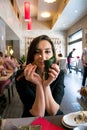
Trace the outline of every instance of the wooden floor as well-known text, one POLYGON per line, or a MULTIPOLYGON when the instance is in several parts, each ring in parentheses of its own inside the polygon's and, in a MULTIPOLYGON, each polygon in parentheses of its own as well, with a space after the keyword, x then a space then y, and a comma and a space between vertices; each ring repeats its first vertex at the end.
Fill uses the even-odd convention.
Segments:
MULTIPOLYGON (((77 73, 77 75, 75 71, 71 72, 73 73, 69 73, 65 75, 65 82, 64 80, 65 86, 65 96, 64 94, 63 100, 61 105, 61 109, 64 113, 65 114, 72 112, 78 111, 81 110, 87 110, 87 102, 85 102, 85 101, 81 99, 81 97, 79 93, 79 91, 81 87, 82 80, 82 76, 80 72, 77 73)), ((12 97, 11 104, 6 103, 8 104, 7 105, 2 115, 3 118, 14 118, 18 117, 17 118, 21 117, 23 109, 23 107, 19 97, 16 90, 15 85, 14 87, 14 97, 12 97)), ((5 93, 6 95, 6 92, 5 93)))

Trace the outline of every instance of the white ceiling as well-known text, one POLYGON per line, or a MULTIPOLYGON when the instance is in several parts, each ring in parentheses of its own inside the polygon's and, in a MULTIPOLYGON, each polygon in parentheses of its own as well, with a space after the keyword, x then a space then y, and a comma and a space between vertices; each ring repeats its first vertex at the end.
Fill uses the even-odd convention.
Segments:
MULTIPOLYGON (((62 12, 60 16, 57 20, 52 28, 53 30, 58 31, 63 30, 61 31, 66 30, 68 29, 78 21, 85 15, 87 14, 87 0, 70 0, 67 5, 62 12), (75 10, 78 10, 77 14, 76 12, 75 14, 75 10)), ((43 1, 45 0, 27 0, 25 1, 29 1, 30 3, 30 8, 31 18, 36 18, 38 22, 42 21, 47 22, 45 21, 50 21, 49 23, 49 25, 52 20, 55 14, 58 13, 59 6, 59 2, 63 1, 67 1, 65 0, 56 0, 56 2, 51 4, 49 4, 45 2, 43 1), (49 11, 51 13, 51 17, 49 18, 44 18, 44 19, 40 16, 41 12, 43 12, 44 11, 49 11)), ((16 0, 18 7, 21 13, 22 17, 24 17, 24 11, 23 13, 24 7, 24 2, 25 0, 20 0, 16 0)), ((13 34, 11 29, 10 31, 8 26, 7 29, 7 35, 8 33, 11 38, 14 37, 11 35, 14 35, 14 32, 13 34)), ((15 34, 15 38, 15 40, 17 36, 15 34)))
POLYGON ((68 29, 78 21, 84 16, 87 14, 87 0, 70 0, 68 4, 65 8, 63 12, 62 13, 62 14, 56 23, 54 27, 54 29, 63 30, 67 30, 68 29), (76 14, 75 11, 78 10, 78 11, 76 14))
MULTIPOLYGON (((70 0, 67 5, 64 9, 62 13, 59 18, 55 24, 52 29, 57 30, 66 30, 79 20, 81 18, 85 15, 87 14, 87 0, 70 0), (76 12, 75 14, 75 10, 78 10, 77 14, 76 12)), ((67 1, 65 0, 56 0, 56 2, 48 4, 49 3, 44 2, 44 0, 27 0, 25 1, 29 1, 30 3, 30 8, 31 18, 36 17, 37 20, 40 21, 46 21, 44 22, 51 20, 52 20, 53 17, 57 12, 58 14, 59 2, 63 1, 67 1), (49 11, 51 13, 51 17, 49 18, 44 18, 44 19, 39 15, 43 12, 45 11, 49 11)), ((24 17, 23 13, 24 15, 23 9, 24 11, 24 2, 25 0, 17 0, 17 3, 22 16, 23 17, 24 17)))

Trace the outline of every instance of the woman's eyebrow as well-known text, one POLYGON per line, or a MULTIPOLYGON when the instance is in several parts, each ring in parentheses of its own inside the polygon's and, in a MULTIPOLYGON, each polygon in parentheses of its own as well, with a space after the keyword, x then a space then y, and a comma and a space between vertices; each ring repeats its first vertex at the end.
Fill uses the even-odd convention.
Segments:
POLYGON ((47 48, 44 50, 51 50, 51 48, 47 48))
MULTIPOLYGON (((44 50, 50 50, 52 48, 45 48, 44 50)), ((35 50, 41 50, 43 49, 38 48, 35 50)))
POLYGON ((38 50, 42 50, 40 49, 35 49, 38 50))
MULTIPOLYGON (((52 48, 45 48, 44 50, 50 50, 52 48)), ((35 50, 41 50, 43 49, 38 48, 35 50)))
POLYGON ((40 52, 42 50, 40 49, 36 49, 36 52, 40 52))

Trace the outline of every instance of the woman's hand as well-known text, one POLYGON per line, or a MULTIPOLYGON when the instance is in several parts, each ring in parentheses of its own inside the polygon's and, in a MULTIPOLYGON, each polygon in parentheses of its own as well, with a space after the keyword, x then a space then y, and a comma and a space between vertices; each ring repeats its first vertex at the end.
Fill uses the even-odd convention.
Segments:
POLYGON ((30 64, 28 65, 27 65, 24 71, 25 79, 37 85, 41 85, 42 83, 42 79, 41 78, 35 71, 37 67, 38 66, 30 64))
POLYGON ((85 68, 87 66, 84 62, 83 65, 85 68))
POLYGON ((38 66, 30 64, 28 65, 27 65, 24 71, 24 73, 26 80, 30 81, 31 82, 36 85, 36 93, 35 100, 33 104, 31 109, 29 110, 32 115, 35 116, 44 116, 45 110, 45 100, 43 88, 42 84, 42 80, 40 76, 38 76, 40 75, 35 72, 37 67, 38 66))
POLYGON ((49 68, 49 75, 48 79, 43 81, 43 87, 49 86, 55 79, 56 81, 56 79, 58 76, 60 72, 59 66, 56 64, 52 64, 51 68, 49 68))

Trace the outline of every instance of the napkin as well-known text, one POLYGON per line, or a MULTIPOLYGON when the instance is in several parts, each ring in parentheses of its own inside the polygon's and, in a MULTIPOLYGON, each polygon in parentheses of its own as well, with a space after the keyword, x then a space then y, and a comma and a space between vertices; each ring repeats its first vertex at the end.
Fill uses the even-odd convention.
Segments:
POLYGON ((34 120, 31 124, 32 125, 41 125, 42 129, 43 130, 64 130, 64 129, 50 122, 46 119, 41 117, 38 117, 38 118, 34 120))

